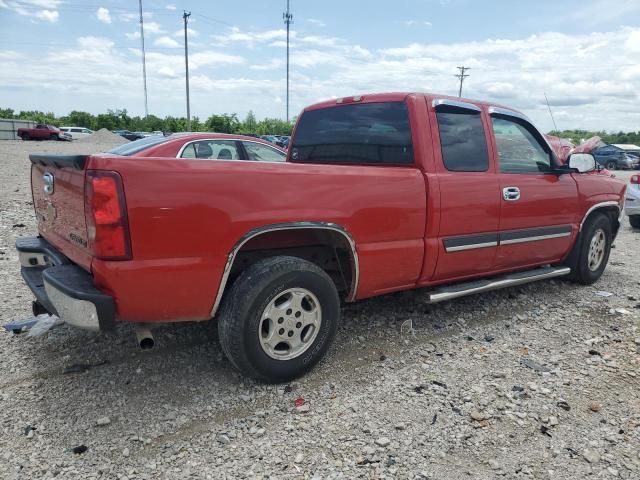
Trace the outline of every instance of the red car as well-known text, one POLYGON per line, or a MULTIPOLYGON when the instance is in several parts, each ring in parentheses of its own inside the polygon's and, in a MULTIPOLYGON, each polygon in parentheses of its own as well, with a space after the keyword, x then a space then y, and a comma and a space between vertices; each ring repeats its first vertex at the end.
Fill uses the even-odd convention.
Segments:
POLYGON ((257 140, 205 135, 147 139, 147 148, 129 150, 136 142, 102 155, 30 155, 32 186, 39 236, 17 240, 23 276, 37 298, 33 310, 57 313, 66 323, 94 330, 113 328, 120 321, 137 322, 142 345, 151 345, 150 323, 216 320, 223 350, 239 370, 262 381, 283 381, 305 373, 324 355, 335 336, 340 318, 340 299, 349 302, 405 289, 427 288, 431 303, 475 293, 560 276, 588 285, 598 280, 607 264, 610 248, 619 228, 625 184, 616 178, 584 174, 596 168, 592 154, 575 154, 562 166, 543 136, 525 116, 515 110, 488 103, 423 93, 388 93, 334 99, 305 108, 298 120, 285 162, 257 162, 250 152, 266 146, 257 140), (202 151, 197 142, 219 142, 202 151))
POLYGON ((33 128, 17 128, 17 136, 21 138, 23 141, 32 140, 70 140, 58 128, 51 125, 43 124, 38 124, 33 128))
POLYGON ((143 157, 166 157, 194 159, 243 160, 282 162, 286 161, 286 151, 268 142, 248 136, 214 133, 179 133, 166 136, 154 135, 122 145, 113 149, 109 153, 117 155, 143 157))

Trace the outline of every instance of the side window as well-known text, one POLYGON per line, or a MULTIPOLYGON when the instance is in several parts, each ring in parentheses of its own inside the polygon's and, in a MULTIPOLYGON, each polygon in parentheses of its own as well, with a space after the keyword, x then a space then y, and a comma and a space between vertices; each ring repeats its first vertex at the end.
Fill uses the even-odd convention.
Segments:
POLYGON ((480 172, 487 171, 489 166, 489 159, 485 133, 482 122, 480 112, 446 106, 438 108, 436 115, 439 129, 442 155, 445 168, 450 171, 469 172, 480 172))
POLYGON ((551 158, 550 153, 534 135, 526 125, 506 118, 492 117, 492 121, 498 153, 501 173, 543 173, 551 171, 551 158))
POLYGON ((248 142, 244 141, 243 145, 247 153, 249 160, 258 161, 283 162, 287 158, 285 153, 270 147, 253 142, 248 142))
POLYGON ((216 159, 223 160, 235 160, 239 159, 239 155, 237 145, 234 140, 204 140, 190 143, 183 151, 180 158, 216 159))
POLYGON ((45 129, 48 127, 45 125, 41 124, 37 124, 36 127, 38 129, 45 129))

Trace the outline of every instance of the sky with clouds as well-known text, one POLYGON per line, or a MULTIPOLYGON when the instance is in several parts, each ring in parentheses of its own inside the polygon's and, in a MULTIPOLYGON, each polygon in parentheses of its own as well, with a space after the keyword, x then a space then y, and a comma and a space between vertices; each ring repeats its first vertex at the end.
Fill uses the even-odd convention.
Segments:
MULTIPOLYGON (((558 127, 634 131, 640 130, 640 0, 394 0, 290 0, 294 20, 291 33, 291 111, 294 116, 303 106, 328 98, 380 91, 425 91, 457 95, 456 66, 463 65, 472 68, 464 86, 463 96, 498 102, 524 111, 545 131, 553 128, 545 101, 547 95, 558 127)), ((43 110, 63 114, 75 109, 96 113, 125 108, 133 115, 144 114, 138 4, 135 0, 0 0, 0 107, 43 110)), ((287 0, 166 0, 143 0, 148 84, 149 112, 158 115, 185 116, 184 39, 182 10, 192 12, 189 22, 189 54, 192 114, 203 119, 213 113, 236 112, 242 119, 250 109, 259 117, 285 117, 285 33, 282 15, 287 0)))

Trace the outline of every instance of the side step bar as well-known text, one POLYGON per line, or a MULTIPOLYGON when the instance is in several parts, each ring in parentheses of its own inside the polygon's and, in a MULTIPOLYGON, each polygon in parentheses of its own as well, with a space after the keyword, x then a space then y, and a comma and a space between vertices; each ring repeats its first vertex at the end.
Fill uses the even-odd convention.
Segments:
POLYGON ((528 283, 540 280, 549 279, 569 274, 571 270, 569 267, 543 267, 528 271, 513 273, 485 280, 472 281, 453 285, 440 288, 431 292, 428 297, 429 303, 436 303, 453 299, 469 295, 528 283))

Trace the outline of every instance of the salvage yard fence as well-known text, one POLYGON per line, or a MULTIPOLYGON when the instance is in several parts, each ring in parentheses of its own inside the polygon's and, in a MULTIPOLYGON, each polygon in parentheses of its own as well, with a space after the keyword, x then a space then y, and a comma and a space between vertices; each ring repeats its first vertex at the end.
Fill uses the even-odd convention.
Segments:
POLYGON ((6 119, 0 119, 0 140, 15 140, 19 138, 16 133, 18 128, 32 128, 36 126, 36 122, 28 120, 6 119))

